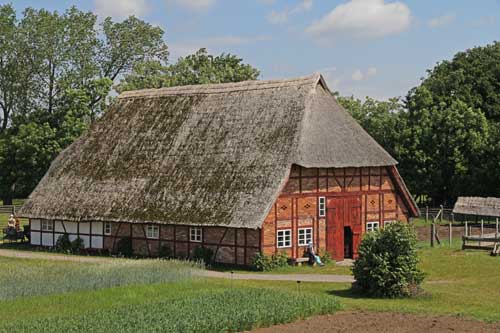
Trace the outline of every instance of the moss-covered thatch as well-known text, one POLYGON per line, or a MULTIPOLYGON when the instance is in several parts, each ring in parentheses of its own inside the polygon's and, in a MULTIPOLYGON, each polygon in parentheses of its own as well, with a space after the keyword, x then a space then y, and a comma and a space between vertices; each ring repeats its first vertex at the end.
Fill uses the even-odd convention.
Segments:
POLYGON ((304 78, 275 81, 253 81, 230 84, 192 86, 128 92, 122 94, 115 105, 82 137, 60 154, 21 210, 24 217, 87 221, 114 221, 214 225, 255 228, 260 227, 268 211, 286 181, 292 163, 308 167, 360 167, 393 165, 397 163, 334 101, 320 74, 304 78))

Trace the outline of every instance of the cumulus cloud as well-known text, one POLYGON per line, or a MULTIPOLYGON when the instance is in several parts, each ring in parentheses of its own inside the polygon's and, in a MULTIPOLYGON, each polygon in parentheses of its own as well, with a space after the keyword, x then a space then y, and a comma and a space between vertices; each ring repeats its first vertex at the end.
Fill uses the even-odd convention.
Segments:
POLYGON ((313 0, 300 0, 296 5, 290 8, 286 8, 281 11, 273 11, 269 14, 267 18, 269 23, 274 24, 282 24, 288 21, 289 17, 311 9, 313 5, 313 0))
POLYGON ((306 32, 316 37, 329 39, 338 36, 372 39, 379 38, 400 33, 408 29, 411 23, 411 13, 409 8, 403 3, 398 1, 396 2, 387 3, 383 0, 352 0, 334 8, 330 13, 312 24, 306 30, 306 32))
POLYGON ((146 15, 150 11, 151 7, 148 0, 94 0, 94 9, 97 14, 102 17, 106 17, 110 16, 117 19, 125 18, 131 15, 134 15, 139 17, 146 15))
POLYGON ((215 0, 172 0, 175 4, 179 5, 187 9, 192 10, 198 11, 199 10, 205 10, 211 7, 215 4, 215 0))
POLYGON ((448 15, 443 15, 438 17, 432 18, 432 19, 428 21, 428 26, 431 28, 437 28, 448 25, 454 22, 456 17, 455 16, 454 14, 446 14, 448 15))

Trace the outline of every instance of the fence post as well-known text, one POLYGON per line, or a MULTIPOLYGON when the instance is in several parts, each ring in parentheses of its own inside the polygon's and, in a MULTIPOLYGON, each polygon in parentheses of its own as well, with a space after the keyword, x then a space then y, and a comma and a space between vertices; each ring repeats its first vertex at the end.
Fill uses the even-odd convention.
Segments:
POLYGON ((449 226, 449 245, 451 248, 452 242, 452 224, 450 221, 449 226))
POLYGON ((444 208, 443 205, 440 205, 441 212, 440 217, 440 224, 442 224, 444 212, 444 208))
POLYGON ((465 221, 465 237, 468 237, 468 223, 469 222, 465 221))
MULTIPOLYGON (((484 234, 484 222, 482 218, 481 221, 481 233, 480 237, 483 238, 484 234)), ((481 241, 479 241, 479 246, 481 246, 481 241)))
POLYGON ((499 218, 496 218, 496 228, 495 237, 498 242, 499 234, 499 218))
POLYGON ((454 223, 455 223, 454 214, 452 211, 451 216, 451 222, 454 223))
POLYGON ((431 223, 431 243, 430 241, 431 247, 434 247, 434 243, 435 231, 435 224, 433 223, 431 223))
POLYGON ((429 210, 428 212, 429 209, 427 205, 426 207, 425 220, 426 224, 428 222, 429 210))

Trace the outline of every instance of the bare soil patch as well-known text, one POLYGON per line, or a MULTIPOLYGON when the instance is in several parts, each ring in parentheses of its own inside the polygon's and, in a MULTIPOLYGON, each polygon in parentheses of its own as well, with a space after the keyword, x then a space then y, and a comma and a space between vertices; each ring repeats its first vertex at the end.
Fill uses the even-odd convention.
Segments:
POLYGON ((500 323, 495 323, 491 324, 467 319, 455 316, 428 316, 409 314, 386 312, 370 312, 359 311, 355 312, 339 312, 335 314, 312 317, 311 318, 293 323, 281 325, 255 330, 254 332, 264 333, 265 332, 295 332, 299 333, 306 332, 313 332, 317 333, 326 332, 363 332, 367 333, 396 332, 473 332, 485 332, 491 333, 496 332, 500 332, 500 323))

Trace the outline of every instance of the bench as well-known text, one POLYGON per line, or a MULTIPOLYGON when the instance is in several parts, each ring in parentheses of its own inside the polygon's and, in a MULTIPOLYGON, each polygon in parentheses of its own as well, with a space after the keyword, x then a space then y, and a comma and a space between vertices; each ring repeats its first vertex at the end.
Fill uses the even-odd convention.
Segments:
MULTIPOLYGON (((291 258, 289 261, 290 264, 296 266, 300 266, 304 263, 309 264, 309 258, 307 257, 303 257, 299 258, 291 258)), ((313 263, 313 266, 317 264, 315 263, 313 263)))

